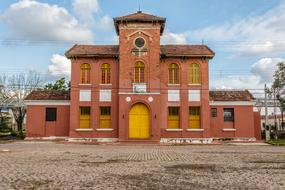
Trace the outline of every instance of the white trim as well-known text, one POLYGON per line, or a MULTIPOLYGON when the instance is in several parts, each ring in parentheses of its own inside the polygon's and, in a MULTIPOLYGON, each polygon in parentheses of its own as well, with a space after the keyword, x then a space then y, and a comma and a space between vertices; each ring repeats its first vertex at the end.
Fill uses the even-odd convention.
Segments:
POLYGON ((92 84, 77 84, 80 86, 92 86, 92 84))
POLYGON ((197 132, 203 132, 205 130, 203 129, 186 129, 186 131, 197 132))
POLYGON ((172 132, 183 131, 183 129, 164 129, 167 131, 172 132))
POLYGON ((252 106, 250 105, 254 106, 255 104, 255 102, 253 101, 210 101, 210 106, 252 106))
POLYGON ((47 106, 68 106, 70 105, 70 101, 68 100, 25 100, 25 102, 24 100, 25 104, 30 106, 31 105, 47 106))
POLYGON ((113 131, 115 129, 109 128, 97 128, 96 131, 113 131))
POLYGON ((211 138, 161 138, 160 141, 162 143, 169 143, 176 144, 185 143, 202 144, 208 144, 212 143, 213 139, 211 138))
POLYGON ((193 84, 188 83, 188 86, 201 86, 201 83, 193 84))
POLYGON ((83 129, 85 128, 83 128, 81 129, 80 127, 79 129, 75 129, 75 131, 82 132, 90 132, 94 130, 90 128, 83 129))
POLYGON ((236 129, 232 128, 225 128, 221 130, 224 130, 222 131, 229 132, 236 131, 236 129))
POLYGON ((138 94, 151 95, 158 95, 161 93, 159 92, 154 92, 146 93, 148 92, 144 93, 138 93, 130 92, 132 93, 126 92, 120 92, 117 94, 122 95, 131 95, 138 94))
POLYGON ((112 84, 99 84, 99 86, 112 86, 112 84))
POLYGON ((117 138, 68 138, 67 141, 70 142, 97 142, 110 143, 114 143, 118 142, 119 139, 117 138))

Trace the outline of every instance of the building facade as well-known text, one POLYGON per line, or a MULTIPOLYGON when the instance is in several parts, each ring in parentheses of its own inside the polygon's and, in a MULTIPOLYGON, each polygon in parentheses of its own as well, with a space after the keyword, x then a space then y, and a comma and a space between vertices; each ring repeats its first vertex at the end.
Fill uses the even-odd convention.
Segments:
POLYGON ((255 139, 255 124, 253 108, 253 96, 247 91, 209 91, 209 62, 214 56, 214 52, 205 45, 160 45, 160 38, 164 31, 166 19, 139 11, 135 14, 114 18, 115 29, 119 37, 119 45, 75 45, 65 53, 72 63, 71 76, 71 87, 70 92, 58 92, 36 91, 31 93, 26 99, 27 107, 27 137, 38 137, 61 136, 72 138, 87 138, 100 140, 121 141, 140 141, 167 142, 173 140, 181 140, 223 138, 234 138, 255 139))

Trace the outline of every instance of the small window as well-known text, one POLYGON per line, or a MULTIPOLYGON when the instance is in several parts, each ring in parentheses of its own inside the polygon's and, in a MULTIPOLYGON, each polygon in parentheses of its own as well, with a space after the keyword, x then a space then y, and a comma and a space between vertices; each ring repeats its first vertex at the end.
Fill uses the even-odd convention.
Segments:
POLYGON ((101 107, 100 109, 101 115, 111 115, 111 107, 101 107))
POLYGON ((234 121, 234 109, 232 108, 225 108, 224 111, 224 121, 234 121))
POLYGON ((217 117, 217 108, 211 108, 211 117, 217 117))
POLYGON ((56 121, 57 117, 56 118, 57 114, 57 109, 55 108, 46 108, 46 121, 56 121))

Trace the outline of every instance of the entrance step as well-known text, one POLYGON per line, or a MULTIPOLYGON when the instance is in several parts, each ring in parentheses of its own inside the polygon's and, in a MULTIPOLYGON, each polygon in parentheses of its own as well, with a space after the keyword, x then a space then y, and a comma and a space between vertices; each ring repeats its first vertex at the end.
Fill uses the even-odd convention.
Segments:
POLYGON ((160 140, 119 140, 119 143, 124 144, 160 144, 160 140))

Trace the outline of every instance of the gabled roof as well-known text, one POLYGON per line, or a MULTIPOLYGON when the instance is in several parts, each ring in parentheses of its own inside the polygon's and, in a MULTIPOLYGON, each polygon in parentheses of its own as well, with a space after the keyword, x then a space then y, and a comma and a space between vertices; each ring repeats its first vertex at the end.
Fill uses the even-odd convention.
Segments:
POLYGON ((119 46, 117 45, 79 45, 75 44, 70 50, 68 50, 65 54, 67 58, 78 57, 96 57, 94 56, 103 57, 114 57, 118 55, 119 53, 119 46))
POLYGON ((118 27, 119 23, 124 22, 145 22, 143 23, 150 22, 157 22, 161 23, 161 29, 160 33, 162 34, 164 30, 166 19, 166 18, 153 15, 145 13, 141 12, 143 11, 138 11, 138 12, 131 14, 123 16, 113 18, 117 34, 119 34, 119 29, 118 27))
POLYGON ((199 56, 214 57, 215 54, 210 48, 205 45, 162 45, 160 46, 161 50, 161 54, 162 56, 173 57, 189 56, 192 57, 199 56))
POLYGON ((70 92, 68 91, 43 91, 39 90, 37 91, 33 91, 24 99, 27 100, 49 100, 47 101, 54 100, 70 100, 70 92))
POLYGON ((210 101, 251 101, 255 100, 255 99, 251 93, 247 90, 213 90, 209 92, 210 97, 210 101))
MULTIPOLYGON (((161 45, 161 56, 164 57, 203 57, 203 56, 207 57, 212 58, 215 54, 211 49, 204 45, 161 45)), ((119 55, 119 46, 117 45, 74 45, 71 49, 67 51, 65 55, 69 58, 76 57, 115 57, 119 55)))

